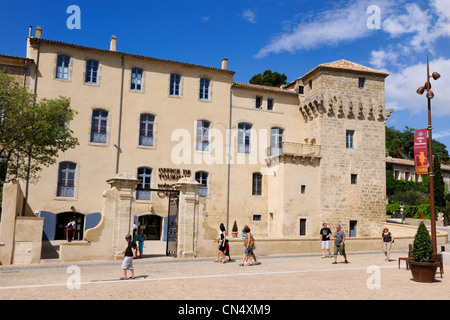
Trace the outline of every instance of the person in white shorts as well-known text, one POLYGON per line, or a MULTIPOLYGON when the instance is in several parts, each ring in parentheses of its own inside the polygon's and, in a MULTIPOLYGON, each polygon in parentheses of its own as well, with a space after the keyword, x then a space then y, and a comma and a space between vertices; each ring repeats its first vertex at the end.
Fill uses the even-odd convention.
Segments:
POLYGON ((320 237, 322 252, 323 253, 322 258, 325 258, 325 250, 328 250, 328 256, 331 257, 331 253, 329 247, 330 238, 331 234, 332 234, 331 229, 328 228, 326 223, 323 223, 323 227, 320 231, 320 237))

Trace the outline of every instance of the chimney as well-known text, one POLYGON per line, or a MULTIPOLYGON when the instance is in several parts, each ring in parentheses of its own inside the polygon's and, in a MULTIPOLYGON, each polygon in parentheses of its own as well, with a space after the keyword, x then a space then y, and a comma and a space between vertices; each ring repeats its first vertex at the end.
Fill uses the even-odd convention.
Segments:
POLYGON ((222 61, 222 67, 220 67, 224 70, 227 70, 227 66, 228 60, 227 58, 223 58, 222 61))
POLYGON ((28 38, 32 38, 32 32, 33 26, 29 26, 29 33, 28 38))
POLYGON ((35 37, 36 39, 40 39, 42 34, 42 30, 41 26, 37 26, 36 28, 35 37))
POLYGON ((110 42, 110 51, 116 51, 117 49, 117 39, 116 35, 112 35, 110 42))

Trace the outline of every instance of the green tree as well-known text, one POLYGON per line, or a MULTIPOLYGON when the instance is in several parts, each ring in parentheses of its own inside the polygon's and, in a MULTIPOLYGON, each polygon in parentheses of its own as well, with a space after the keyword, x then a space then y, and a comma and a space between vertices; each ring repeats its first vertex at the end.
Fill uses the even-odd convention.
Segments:
POLYGON ((422 262, 429 262, 433 261, 433 247, 431 238, 429 233, 426 227, 422 221, 419 225, 414 239, 412 250, 412 255, 415 261, 422 262))
MULTIPOLYGON (((386 143, 386 154, 395 158, 401 158, 403 155, 413 160, 414 154, 414 133, 416 129, 407 127, 402 131, 398 130, 393 127, 386 126, 386 133, 385 137, 386 143)), ((450 157, 446 148, 446 145, 437 141, 433 139, 432 142, 433 152, 434 156, 438 158, 440 162, 446 162, 450 160, 450 157)))
POLYGON ((283 85, 287 84, 287 77, 285 74, 281 74, 277 72, 273 72, 270 70, 266 70, 263 74, 259 73, 254 75, 250 80, 249 83, 254 84, 270 86, 275 87, 279 87, 283 85))
POLYGON ((27 178, 29 169, 29 176, 33 179, 37 178, 43 166, 49 166, 55 163, 59 152, 64 152, 78 145, 78 139, 72 136, 72 132, 67 125, 74 117, 76 112, 70 108, 70 99, 63 97, 48 100, 44 99, 37 102, 35 95, 27 91, 27 89, 21 86, 11 77, 0 71, 0 160, 2 164, 3 174, 18 178, 27 178))

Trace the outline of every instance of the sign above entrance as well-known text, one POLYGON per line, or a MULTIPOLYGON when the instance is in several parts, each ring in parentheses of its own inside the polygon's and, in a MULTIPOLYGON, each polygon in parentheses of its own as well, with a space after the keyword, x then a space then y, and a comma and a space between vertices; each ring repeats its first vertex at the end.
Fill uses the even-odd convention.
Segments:
POLYGON ((159 168, 158 171, 159 178, 160 180, 169 181, 177 181, 182 178, 187 177, 191 177, 191 170, 184 169, 166 168, 159 168))

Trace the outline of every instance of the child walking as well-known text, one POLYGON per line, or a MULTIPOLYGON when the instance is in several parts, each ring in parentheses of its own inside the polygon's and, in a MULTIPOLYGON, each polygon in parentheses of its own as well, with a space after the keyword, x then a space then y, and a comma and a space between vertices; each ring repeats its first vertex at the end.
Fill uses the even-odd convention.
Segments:
POLYGON ((120 279, 122 280, 127 279, 127 270, 130 270, 131 274, 131 279, 134 279, 134 273, 133 260, 136 256, 136 246, 132 241, 132 236, 128 233, 125 238, 128 244, 126 249, 121 253, 124 254, 124 259, 122 263, 123 275, 120 279))

